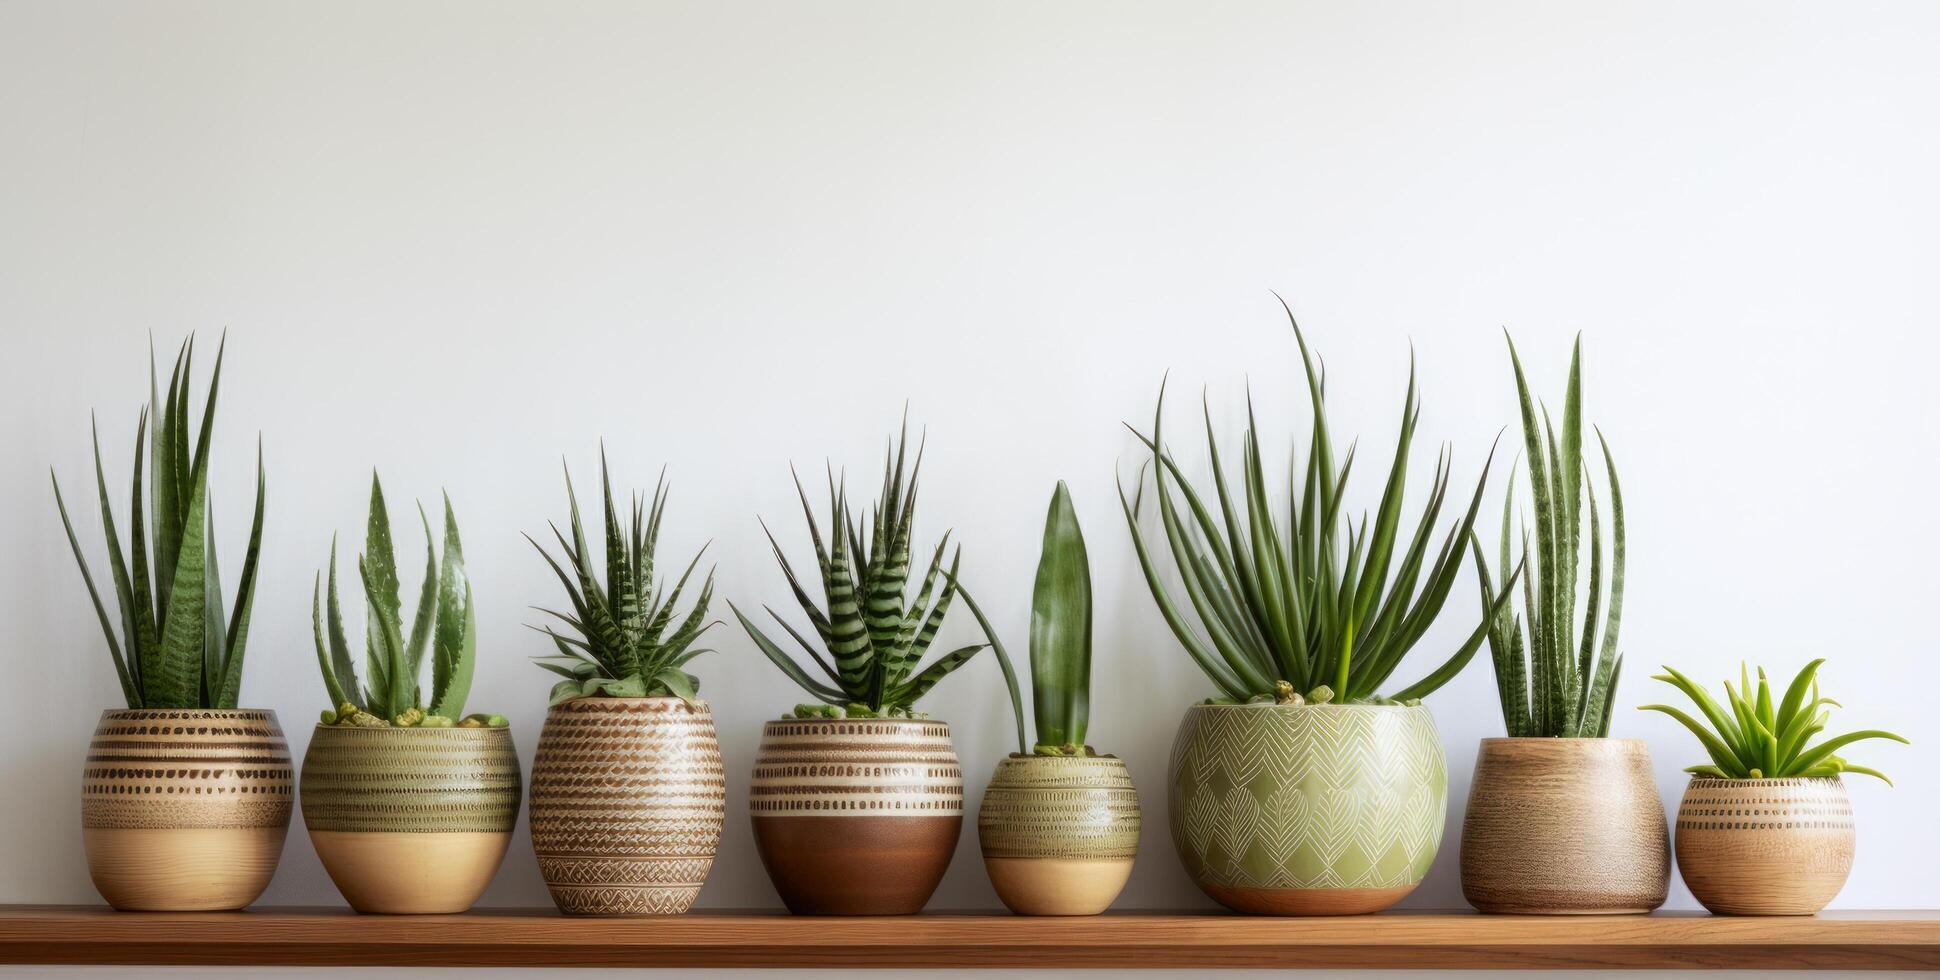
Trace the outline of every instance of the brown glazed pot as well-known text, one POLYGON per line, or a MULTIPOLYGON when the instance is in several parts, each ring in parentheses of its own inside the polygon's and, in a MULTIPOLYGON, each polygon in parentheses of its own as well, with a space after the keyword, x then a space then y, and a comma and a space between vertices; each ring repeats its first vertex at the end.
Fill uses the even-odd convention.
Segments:
POLYGON ((705 701, 684 702, 674 697, 642 698, 583 697, 552 706, 545 720, 531 774, 529 814, 534 851, 554 902, 565 914, 618 916, 684 913, 693 904, 713 863, 723 826, 727 788, 711 712, 705 701))
POLYGON ((1820 911, 1841 891, 1853 863, 1855 835, 1851 806, 1841 779, 1835 778, 1722 779, 1694 776, 1685 790, 1677 818, 1675 845, 1679 872, 1695 897, 1713 913, 1743 915, 1811 915, 1820 911))
POLYGON ((791 913, 815 915, 885 915, 918 913, 937 887, 953 856, 962 824, 962 774, 946 722, 924 719, 786 719, 766 723, 750 789, 750 810, 757 851, 775 887, 791 913))
POLYGON ((273 711, 252 709, 129 709, 104 711, 93 736, 84 769, 82 805, 83 837, 91 878, 102 897, 115 908, 130 911, 210 911, 243 909, 261 895, 273 875, 286 835, 294 798, 294 778, 289 751, 273 711))
POLYGON ((1640 740, 1597 738, 1483 738, 1464 820, 1460 864, 1464 897, 1481 912, 1536 914, 1616 914, 1648 912, 1664 903, 1668 889, 1669 837, 1645 742, 1640 740))

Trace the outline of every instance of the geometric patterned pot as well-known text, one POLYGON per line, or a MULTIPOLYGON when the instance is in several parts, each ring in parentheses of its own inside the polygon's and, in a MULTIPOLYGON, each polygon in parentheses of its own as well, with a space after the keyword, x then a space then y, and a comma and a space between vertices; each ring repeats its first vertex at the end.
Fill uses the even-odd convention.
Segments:
POLYGON ((273 875, 285 838, 293 802, 294 782, 289 751, 273 712, 254 709, 130 709, 103 711, 88 751, 82 790, 83 836, 91 878, 100 894, 116 909, 142 911, 203 911, 243 909, 261 895, 273 875))
POLYGON ((947 870, 960 834, 962 818, 962 774, 946 723, 927 719, 790 719, 766 722, 749 793, 749 807, 757 850, 774 885, 791 913, 815 915, 910 915, 921 910, 947 870))
POLYGON ((1853 863, 1855 833, 1850 802, 1840 778, 1718 779, 1694 775, 1685 791, 1677 817, 1675 847, 1680 873, 1695 897, 1713 913, 1747 915, 1810 915, 1821 911, 1842 889, 1853 863))
POLYGON ((316 726, 301 772, 301 809, 322 864, 350 905, 360 912, 404 914, 455 913, 468 909, 490 884, 509 844, 521 797, 520 770, 508 727, 440 728, 316 726))
POLYGON ((705 701, 674 698, 582 697, 550 707, 539 741, 531 775, 529 815, 534 851, 554 902, 566 915, 622 915, 682 914, 693 904, 713 863, 724 821, 726 786, 711 713, 705 701))
POLYGON ((978 835, 986 870, 1002 902, 1015 913, 1031 915, 1096 915, 1108 908, 1128 880, 1137 848, 1141 822, 1138 798, 1124 761, 1112 756, 1029 756, 1012 754, 1000 762, 984 794, 978 816, 978 835))
POLYGON ((1235 911, 1281 915, 1337 915, 1376 912, 1403 898, 1419 884, 1436 855, 1446 813, 1445 764, 1433 718, 1426 708, 1382 705, 1197 704, 1188 709, 1172 750, 1169 814, 1174 844, 1189 875, 1211 897, 1235 911))

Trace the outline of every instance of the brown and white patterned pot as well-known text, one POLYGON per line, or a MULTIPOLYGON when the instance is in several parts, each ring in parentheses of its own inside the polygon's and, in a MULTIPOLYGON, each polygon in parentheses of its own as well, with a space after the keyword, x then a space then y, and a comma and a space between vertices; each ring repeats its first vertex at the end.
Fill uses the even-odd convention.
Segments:
POLYGON ((91 877, 98 892, 116 909, 146 911, 240 910, 255 900, 269 884, 282 849, 293 804, 294 781, 289 751, 273 711, 249 709, 129 709, 104 711, 91 741, 84 771, 82 806, 83 836, 91 877))
POLYGON ((983 796, 978 816, 978 835, 986 870, 1002 902, 1015 913, 1030 915, 1096 915, 1106 910, 1124 887, 1133 866, 1142 821, 1138 798, 1125 762, 1113 756, 1080 757, 1012 755, 1000 762, 983 796))
POLYGON ((319 859, 349 904, 360 912, 403 914, 457 913, 469 909, 493 879, 509 844, 522 795, 519 765, 508 727, 440 728, 316 726, 301 772, 301 809, 319 859))
POLYGON ((539 739, 531 777, 529 815, 535 854, 554 901, 563 913, 583 915, 683 914, 693 904, 711 867, 723 828, 726 785, 711 712, 705 701, 684 702, 674 697, 644 698, 585 697, 552 706, 539 739))
POLYGON ((961 830, 962 774, 946 722, 923 719, 788 719, 766 723, 750 789, 750 810, 757 851, 786 907, 796 914, 839 915, 910 914, 921 911, 949 866, 961 830))
POLYGON ((1695 897, 1713 913, 1748 915, 1810 915, 1821 911, 1842 889, 1853 863, 1855 836, 1851 805, 1840 778, 1721 779, 1693 776, 1685 791, 1677 817, 1675 847, 1680 874, 1695 897))

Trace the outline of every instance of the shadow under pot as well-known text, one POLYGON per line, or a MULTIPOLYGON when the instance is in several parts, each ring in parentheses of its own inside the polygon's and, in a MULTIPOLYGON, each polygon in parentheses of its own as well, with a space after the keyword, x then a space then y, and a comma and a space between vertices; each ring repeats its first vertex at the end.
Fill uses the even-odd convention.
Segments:
POLYGON ((1809 915, 1819 912, 1841 891, 1853 863, 1855 835, 1851 806, 1840 778, 1722 779, 1693 776, 1684 794, 1676 822, 1675 852, 1682 877, 1696 899, 1713 913, 1741 915, 1809 915))
POLYGON ((113 908, 130 911, 210 911, 243 909, 260 896, 272 877, 284 842, 292 808, 294 782, 289 750, 272 710, 198 709, 113 709, 102 713, 90 745, 84 771, 82 798, 83 837, 90 875, 98 892, 113 908))
POLYGON ((1037 756, 1013 755, 1000 761, 984 793, 978 816, 978 836, 986 870, 1002 902, 1013 912, 1026 915, 1096 915, 1106 910, 1124 887, 1133 866, 1142 822, 1138 798, 1125 763, 1117 757, 1037 756))
POLYGON ((766 723, 751 784, 749 805, 757 853, 789 911, 809 915, 886 915, 918 913, 932 895, 952 859, 962 826, 962 775, 947 723, 926 719, 788 719, 766 723))
POLYGON ((316 726, 301 773, 301 811, 320 860, 347 902, 359 912, 405 914, 456 913, 469 909, 491 882, 509 844, 521 797, 520 770, 508 727, 447 728, 316 726))
POLYGON ((1387 908, 1411 892, 1423 879, 1439 847, 1446 810, 1446 770, 1437 730, 1427 708, 1395 705, 1197 704, 1188 709, 1172 748, 1169 813, 1173 842, 1189 875, 1206 894, 1234 911, 1275 915, 1340 915, 1370 913, 1387 908))
POLYGON ((1460 866, 1464 897, 1481 912, 1535 914, 1630 914, 1649 912, 1665 902, 1668 886, 1670 840, 1646 745, 1642 740, 1598 738, 1492 738, 1482 739, 1463 826, 1460 866))
POLYGON ((531 774, 529 819, 535 855, 556 906, 565 914, 606 916, 679 914, 689 910, 712 866, 724 823, 726 787, 711 711, 705 701, 684 702, 674 697, 644 698, 584 697, 554 705, 547 713, 531 774))

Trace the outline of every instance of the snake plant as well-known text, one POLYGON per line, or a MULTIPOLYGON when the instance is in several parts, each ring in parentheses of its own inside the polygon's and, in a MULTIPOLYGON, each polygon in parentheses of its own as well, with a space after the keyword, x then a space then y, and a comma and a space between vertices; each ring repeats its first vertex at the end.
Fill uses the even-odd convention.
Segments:
POLYGON ((179 348, 165 397, 158 394, 151 346, 149 405, 138 416, 129 517, 129 553, 124 559, 100 455, 98 426, 94 435, 94 457, 100 506, 121 629, 118 639, 72 525, 57 478, 52 478, 58 511, 102 629, 126 702, 130 708, 236 708, 256 580, 264 511, 264 477, 259 439, 254 511, 234 608, 225 618, 208 487, 211 436, 226 340, 219 345, 199 426, 191 423, 193 337, 179 348), (149 499, 145 515, 143 497, 144 443, 149 447, 149 499))
MULTIPOLYGON (((1612 546, 1606 607, 1603 583, 1603 539, 1596 493, 1582 449, 1581 337, 1572 352, 1560 433, 1554 428, 1547 408, 1534 401, 1512 339, 1508 346, 1518 394, 1530 492, 1534 502, 1536 550, 1532 557, 1527 529, 1521 535, 1520 562, 1530 570, 1523 578, 1524 613, 1518 616, 1512 608, 1502 608, 1490 622, 1489 640, 1507 734, 1513 737, 1602 737, 1608 735, 1613 693, 1623 665, 1617 646, 1624 586, 1625 542, 1623 499, 1614 461, 1599 429, 1597 435, 1609 483, 1612 546), (1575 624, 1586 499, 1589 561, 1580 632, 1575 624), (1601 651, 1598 655, 1598 619, 1602 616, 1601 651)), ((1514 472, 1505 497, 1499 551, 1501 568, 1510 562, 1514 472)), ((1490 574, 1478 537, 1469 539, 1482 589, 1489 589, 1490 574)))
MULTIPOLYGON (((867 525, 857 524, 845 487, 829 472, 829 536, 826 540, 797 475, 795 482, 815 551, 824 604, 817 605, 800 580, 764 520, 763 527, 779 565, 821 648, 769 607, 763 607, 805 653, 820 675, 812 674, 730 602, 730 608, 755 644, 771 662, 819 703, 797 706, 796 717, 911 716, 918 700, 988 645, 980 642, 955 649, 921 666, 959 589, 960 546, 945 570, 942 562, 951 537, 947 531, 937 545, 913 600, 908 599, 915 507, 923 446, 909 466, 906 425, 886 454, 880 499, 873 503, 867 525)), ((997 653, 1011 693, 1021 743, 1023 725, 1014 673, 1007 657, 997 653)))
POLYGON ((1164 386, 1149 435, 1133 431, 1148 449, 1161 524, 1184 591, 1205 635, 1196 631, 1164 582, 1139 520, 1146 483, 1142 471, 1133 500, 1119 487, 1121 503, 1149 589, 1175 636, 1218 690, 1214 702, 1413 702, 1454 678, 1477 652, 1494 617, 1509 599, 1509 586, 1483 602, 1482 623, 1448 659, 1425 677, 1386 698, 1376 694, 1441 611, 1457 576, 1487 478, 1487 464, 1467 510, 1431 555, 1429 546, 1449 488, 1451 455, 1443 450, 1412 536, 1401 538, 1402 502, 1419 411, 1412 363, 1395 453, 1372 525, 1364 512, 1358 525, 1345 515, 1344 490, 1355 452, 1351 445, 1338 464, 1325 410, 1325 381, 1289 308, 1287 313, 1301 357, 1313 417, 1304 466, 1290 458, 1290 492, 1282 526, 1271 499, 1249 391, 1239 500, 1229 487, 1208 405, 1203 412, 1218 512, 1211 511, 1185 476, 1163 439, 1164 386))
POLYGON ((1710 727, 1677 708, 1660 704, 1644 705, 1640 710, 1659 711, 1676 719, 1701 740, 1713 763, 1687 767, 1686 772, 1725 779, 1757 779, 1799 777, 1836 777, 1845 771, 1872 776, 1891 784, 1888 778, 1874 769, 1849 763, 1833 753, 1848 744, 1867 739, 1887 739, 1907 744, 1908 740, 1896 734, 1878 730, 1851 732, 1812 746, 1811 739, 1823 731, 1830 713, 1819 709, 1824 705, 1839 707, 1839 703, 1820 695, 1815 675, 1824 660, 1818 658, 1801 670, 1776 703, 1764 670, 1759 667, 1755 692, 1743 665, 1738 689, 1724 682, 1728 711, 1685 675, 1669 667, 1653 678, 1676 686, 1695 702, 1710 727))
MULTIPOLYGON (((1086 546, 1066 484, 1059 480, 1049 506, 1034 587, 1029 638, 1033 712, 1037 738, 1031 749, 1036 755, 1067 756, 1094 754, 1085 742, 1088 723, 1092 632, 1092 595, 1086 546)), ((1003 651, 1000 638, 967 590, 960 591, 994 650, 1003 651)))
POLYGON ((463 715, 473 675, 477 633, 472 590, 466 574, 459 534, 449 496, 444 498, 444 536, 442 562, 423 506, 418 507, 427 542, 426 569, 415 611, 406 635, 390 522, 380 481, 373 471, 365 551, 356 559, 367 610, 365 683, 360 689, 345 637, 337 584, 336 542, 333 535, 328 570, 327 607, 322 573, 313 591, 313 627, 319 666, 334 709, 323 712, 323 724, 367 726, 477 727, 505 725, 504 717, 496 715, 463 715), (427 648, 432 660, 432 693, 426 705, 418 681, 427 648))
POLYGON ((690 611, 675 624, 674 611, 702 554, 698 551, 668 593, 654 577, 655 554, 668 491, 663 472, 643 521, 643 498, 634 496, 629 522, 623 527, 614 503, 607 458, 601 449, 601 478, 604 506, 606 576, 602 587, 584 531, 569 471, 566 475, 571 541, 554 525, 549 525, 567 560, 563 566, 536 540, 526 535, 563 584, 572 606, 571 614, 540 608, 570 628, 575 636, 562 635, 550 626, 532 627, 550 636, 559 654, 539 659, 540 666, 564 678, 551 689, 551 705, 586 696, 625 697, 678 697, 691 702, 699 690, 699 680, 683 669, 688 662, 710 650, 692 647, 700 635, 714 623, 704 622, 715 580, 711 569, 690 611))

